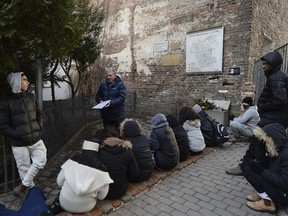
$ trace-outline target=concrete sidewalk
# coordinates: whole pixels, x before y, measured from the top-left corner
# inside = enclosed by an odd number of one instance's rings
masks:
[[[137,215],[155,215],[159,216],[170,215],[187,215],[196,216],[201,215],[210,216],[219,215],[223,216],[234,215],[272,215],[267,213],[260,213],[249,209],[246,205],[246,195],[256,193],[243,177],[227,175],[224,170],[237,165],[248,147],[248,143],[226,143],[222,148],[206,148],[202,155],[192,156],[186,161],[181,163],[174,170],[167,172],[160,172],[154,171],[152,176],[149,181],[137,184],[130,184],[127,194],[119,200],[108,201],[110,200],[99,201],[93,210],[84,214],[73,214],[65,212],[58,215],[63,216],[80,216],[88,215],[93,216],[104,215],[115,216],[120,215],[124,216]],[[74,136],[63,150],[51,160],[37,178],[36,184],[43,189],[47,198],[47,204],[51,203],[60,190],[56,183],[56,179],[61,166],[65,161],[77,152],[81,151],[83,139],[92,134],[99,129],[97,125],[92,124]],[[4,204],[9,208],[16,210],[19,208],[19,200],[11,194],[2,194],[0,197],[0,203]],[[279,216],[288,216],[284,208],[279,208],[276,215]],[[141,122],[142,126],[146,122]]]

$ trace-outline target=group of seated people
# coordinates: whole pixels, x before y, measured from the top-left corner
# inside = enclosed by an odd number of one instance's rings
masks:
[[[150,179],[153,169],[168,171],[176,167],[179,162],[187,159],[191,155],[198,154],[202,152],[205,147],[205,141],[200,128],[201,124],[201,117],[190,107],[183,107],[179,112],[178,116],[170,114],[166,116],[160,113],[153,116],[151,120],[151,133],[149,137],[144,136],[140,123],[133,119],[125,119],[120,125],[119,130],[108,126],[105,128],[103,136],[99,139],[94,137],[84,140],[82,152],[72,157],[63,164],[57,178],[57,183],[61,188],[60,192],[50,207],[50,212],[56,214],[64,210],[69,212],[78,213],[89,212],[96,204],[97,200],[107,199],[110,200],[120,199],[128,191],[128,183],[135,183],[144,181]]]

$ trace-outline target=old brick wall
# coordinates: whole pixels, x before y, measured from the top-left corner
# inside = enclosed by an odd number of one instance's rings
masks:
[[[264,7],[268,8],[280,1],[240,0],[179,0],[175,1],[169,0],[121,0],[93,0],[97,3],[102,2],[105,8],[106,18],[103,31],[103,50],[100,65],[104,67],[112,67],[120,74],[128,89],[136,90],[136,112],[141,116],[148,116],[160,112],[164,113],[177,112],[182,105],[193,105],[194,99],[201,98],[231,100],[233,107],[237,107],[242,97],[253,94],[254,88],[252,81],[253,61],[260,56],[261,48],[255,45],[262,42],[257,41],[261,33],[254,33],[260,28],[267,28],[264,24],[259,26],[259,20],[267,15],[263,14]],[[224,26],[223,70],[221,74],[210,73],[192,74],[185,73],[186,49],[186,33],[220,26]],[[241,75],[228,75],[228,67],[240,67]],[[159,42],[169,45],[166,50],[156,51],[154,45]],[[280,39],[284,43],[284,32],[282,36],[277,36],[275,45],[281,44]],[[276,29],[269,29],[269,34],[273,35],[280,31],[281,26]],[[281,19],[276,19],[274,25],[280,24]],[[209,78],[214,78],[215,82],[209,82]],[[272,11],[270,16],[275,13]],[[284,20],[283,24],[288,22]]]

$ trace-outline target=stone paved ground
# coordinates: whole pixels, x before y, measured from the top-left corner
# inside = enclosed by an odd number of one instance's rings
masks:
[[[234,144],[228,143],[223,147],[219,148],[207,148],[203,154],[198,156],[193,156],[173,170],[169,172],[159,172],[155,171],[149,181],[137,184],[129,185],[129,190],[125,196],[120,200],[108,201],[110,200],[99,201],[94,209],[88,213],[84,214],[72,214],[65,212],[58,215],[63,216],[78,216],[91,215],[89,216],[104,215],[114,216],[123,215],[127,216],[134,215],[155,215],[159,216],[170,215],[188,215],[195,216],[202,215],[209,216],[220,215],[224,216],[233,215],[269,215],[271,214],[259,213],[249,209],[246,205],[245,197],[249,194],[254,193],[253,189],[243,177],[236,176],[232,176],[225,174],[225,169],[236,166],[242,156],[248,147],[247,143],[238,143]],[[56,183],[56,178],[62,164],[66,160],[77,152],[81,150],[83,138],[99,129],[96,124],[92,124],[74,137],[66,148],[48,163],[46,167],[39,175],[36,182],[44,191],[47,198],[47,204],[51,203],[58,192],[59,188]],[[0,197],[0,202],[13,209],[19,208],[19,201],[11,194],[2,194]],[[281,207],[276,215],[279,216],[287,216],[285,209]],[[147,122],[141,121],[144,128],[145,133],[149,134],[149,126]]]

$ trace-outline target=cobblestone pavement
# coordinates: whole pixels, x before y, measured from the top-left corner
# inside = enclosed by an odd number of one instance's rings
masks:
[[[126,204],[117,210],[109,214],[109,216],[114,216],[151,215],[160,216],[171,215],[180,216],[184,215],[199,216],[217,216],[230,216],[237,215],[241,216],[248,215],[272,215],[267,213],[260,213],[250,209],[246,205],[246,195],[255,193],[254,189],[248,184],[244,177],[240,176],[233,176],[225,174],[225,169],[236,166],[240,159],[246,151],[248,144],[242,143],[236,143],[232,145],[228,145],[217,150],[200,159],[196,163],[185,168],[175,173],[167,178],[147,192],[142,194],[132,201]],[[276,214],[279,215],[286,215],[283,209]]]
[[[223,216],[236,215],[244,216],[245,215],[272,215],[267,213],[260,213],[249,209],[246,205],[246,195],[255,193],[254,189],[248,184],[244,177],[227,175],[225,172],[226,169],[236,166],[248,147],[248,143],[227,143],[222,147],[210,152],[192,164],[184,168],[167,175],[158,183],[147,190],[143,190],[135,196],[131,197],[124,202],[114,201],[98,201],[101,211],[97,208],[95,211],[84,214],[78,214],[62,213],[61,216],[72,216],[88,215],[92,216],[101,215],[117,216],[144,215],[170,216],[175,215],[179,216],[184,215],[199,216],[197,215],[214,216],[219,215]],[[48,163],[45,169],[41,172],[37,178],[36,184],[43,189],[47,198],[47,204],[50,204],[59,191],[59,188],[56,183],[56,178],[61,166],[66,160],[77,152],[81,150],[83,138],[94,133],[99,128],[95,125],[90,125],[77,135],[70,142],[71,144],[66,147]],[[11,194],[2,194],[0,197],[0,202],[6,205],[7,207],[15,210],[19,208],[19,200]],[[276,216],[287,216],[286,212],[284,208],[280,208],[277,212]],[[141,123],[144,128],[145,133],[149,134],[149,125],[142,121]],[[142,187],[139,183],[138,187]]]

